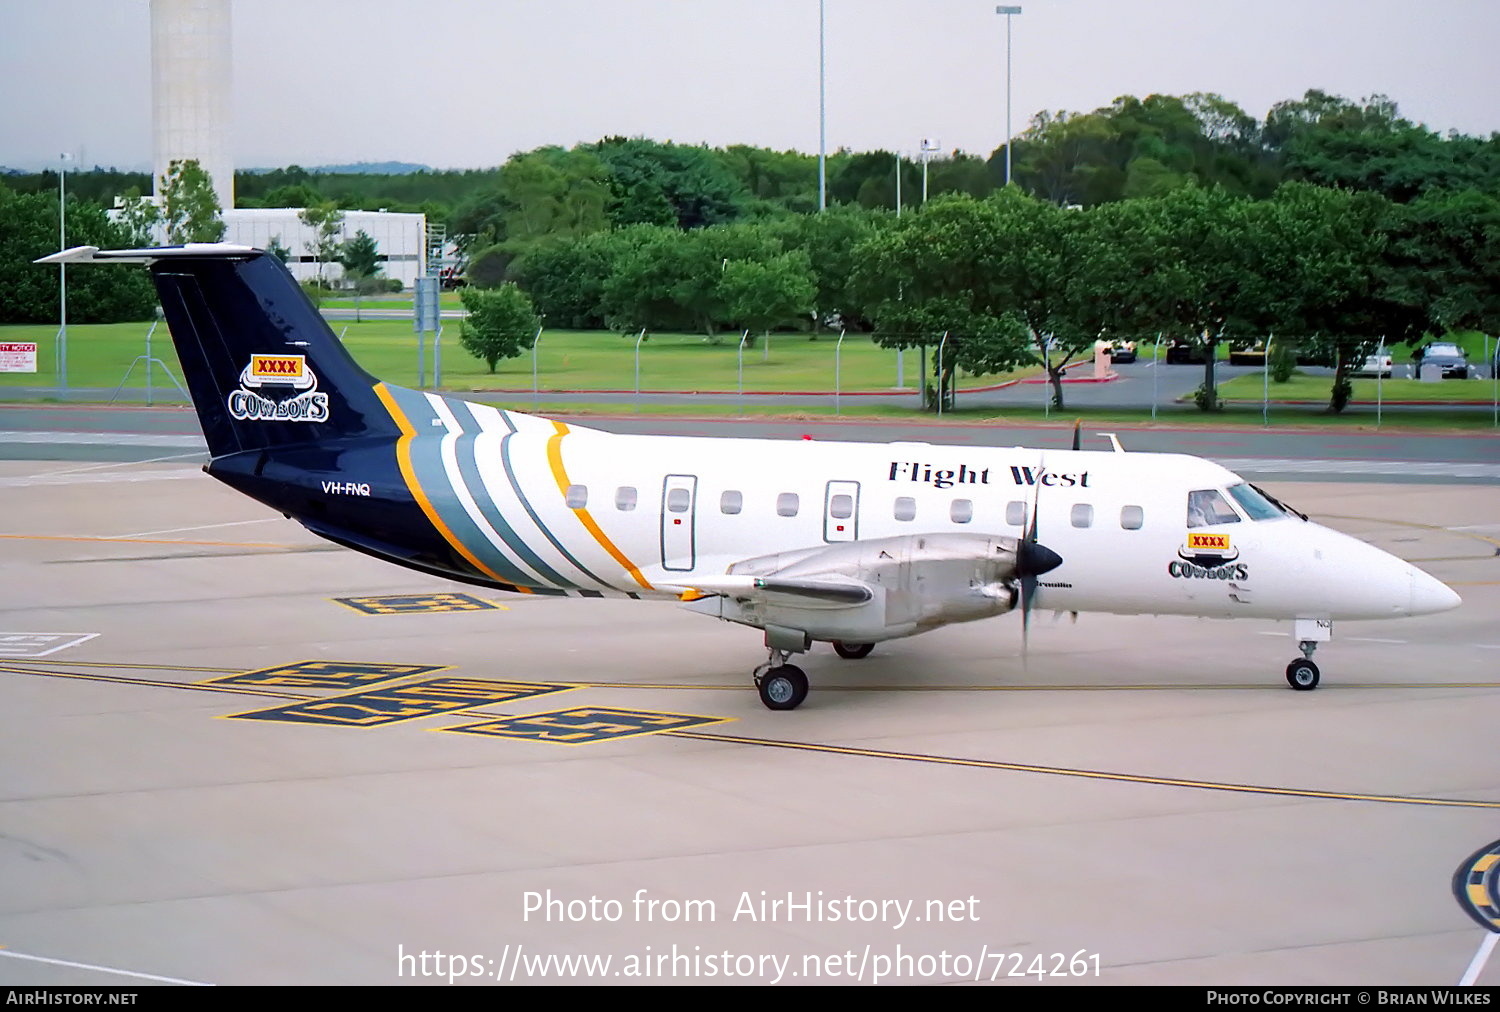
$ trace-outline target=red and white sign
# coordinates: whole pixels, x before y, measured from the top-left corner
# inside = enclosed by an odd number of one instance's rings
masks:
[[[35,373],[37,369],[37,344],[33,342],[0,342],[0,373]]]

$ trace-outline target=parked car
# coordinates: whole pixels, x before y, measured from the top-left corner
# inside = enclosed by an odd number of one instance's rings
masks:
[[[1354,370],[1352,375],[1366,377],[1391,377],[1393,373],[1393,357],[1389,354],[1369,355],[1360,367]]]
[[[1104,350],[1110,354],[1112,363],[1132,363],[1137,361],[1137,347],[1135,341],[1120,341],[1100,340],[1095,343],[1095,351]]]
[[[1419,371],[1424,366],[1436,365],[1441,367],[1442,379],[1453,378],[1467,379],[1469,375],[1469,367],[1464,352],[1455,344],[1447,342],[1433,342],[1418,348],[1413,354],[1413,359],[1417,362]]]
[[[1186,340],[1174,339],[1168,348],[1165,359],[1168,364],[1204,364],[1206,360],[1202,345]]]
[[[1266,359],[1266,346],[1264,341],[1257,341],[1248,346],[1242,345],[1236,346],[1232,345],[1229,354],[1229,364],[1237,366],[1264,366]]]

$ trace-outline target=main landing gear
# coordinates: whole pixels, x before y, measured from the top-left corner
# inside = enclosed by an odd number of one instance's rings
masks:
[[[1319,667],[1312,661],[1312,656],[1317,646],[1317,642],[1309,640],[1301,640],[1299,646],[1305,656],[1289,663],[1286,669],[1286,677],[1291,689],[1302,691],[1314,690],[1318,685],[1320,678]]]
[[[835,652],[840,658],[852,660],[864,659],[874,650],[874,643],[847,643],[836,640],[831,644]]]
[[[806,698],[809,688],[807,676],[800,668],[787,662],[789,655],[788,651],[770,647],[769,661],[755,669],[754,680],[762,702],[770,710],[792,710],[799,706]]]

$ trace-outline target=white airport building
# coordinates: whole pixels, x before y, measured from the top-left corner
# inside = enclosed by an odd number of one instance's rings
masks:
[[[410,290],[416,279],[425,273],[425,214],[351,210],[344,212],[339,242],[347,241],[363,231],[376,241],[381,276],[401,281],[403,289]],[[288,266],[298,281],[314,280],[320,273],[315,251],[316,235],[314,230],[300,221],[298,208],[237,209],[224,211],[222,217],[226,226],[224,241],[268,250],[274,240],[291,251]],[[343,266],[335,262],[324,265],[323,279],[336,286],[343,276]]]

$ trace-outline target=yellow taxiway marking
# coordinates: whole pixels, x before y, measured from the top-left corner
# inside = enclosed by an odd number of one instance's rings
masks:
[[[1106,684],[908,685],[820,684],[818,692],[961,692],[1130,691],[1273,690],[1285,693],[1285,685],[1268,681],[1264,683],[1194,684],[1174,684],[1170,683],[1110,685]],[[1481,681],[1477,682],[1426,682],[1354,683],[1340,682],[1319,687],[1333,690],[1358,689],[1445,689],[1500,688],[1500,681]],[[616,689],[693,690],[717,691],[722,690],[745,691],[744,683],[722,684],[640,683],[577,681],[570,683],[582,687]]]
[[[1500,810],[1500,801],[1487,801],[1341,792],[1151,776],[969,758],[719,734],[687,730],[663,730],[660,736],[858,757],[1130,783],[1260,795],[1444,807]],[[22,667],[0,664],[0,672],[157,687],[307,700],[324,698],[301,693],[259,690],[236,686],[186,683]],[[471,716],[510,717],[514,715],[493,713],[477,708],[465,712]],[[551,683],[573,687],[605,687],[606,683]]]
[[[242,687],[177,682],[121,676],[113,676],[94,673],[81,673],[32,668],[18,668],[6,663],[0,665],[0,672],[21,674],[151,687],[194,690],[198,691],[254,695],[285,699],[308,699],[317,698],[306,694],[264,690]]]
[[[1225,792],[1294,797],[1325,800],[1342,800],[1381,803],[1500,810],[1500,801],[1469,800],[1340,792],[1141,775],[916,753],[912,753],[771,739],[764,739],[685,730],[662,732],[666,736],[840,755],[935,764],[1151,785],[1190,788]]]
[[[18,658],[5,658],[3,664],[53,664],[64,663],[69,667],[88,667],[95,668],[169,670],[192,672],[223,673],[239,673],[241,669],[235,668],[199,666],[185,666],[164,664],[94,662],[73,661],[63,662],[56,659]]]

